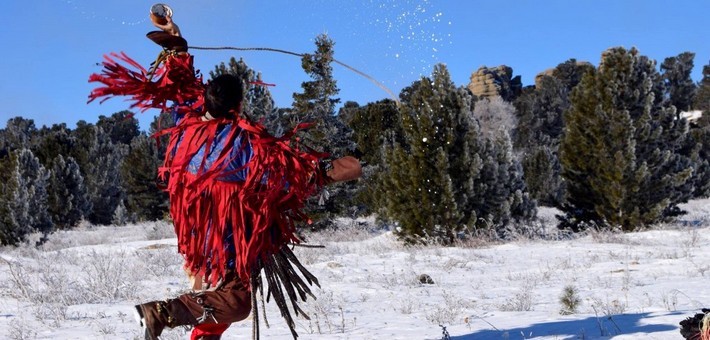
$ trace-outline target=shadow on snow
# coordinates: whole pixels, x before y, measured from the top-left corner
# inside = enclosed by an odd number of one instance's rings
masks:
[[[674,315],[679,315],[678,322],[682,320],[683,312],[673,312],[659,315],[656,313],[624,314],[609,316],[590,317],[583,319],[544,322],[508,329],[488,329],[476,331],[469,334],[449,337],[453,340],[515,339],[528,339],[533,337],[552,336],[556,339],[579,339],[581,335],[583,339],[602,337],[610,337],[627,334],[663,332],[680,329],[678,327],[666,323],[656,324],[641,324],[640,321],[645,319],[649,323],[654,317]]]

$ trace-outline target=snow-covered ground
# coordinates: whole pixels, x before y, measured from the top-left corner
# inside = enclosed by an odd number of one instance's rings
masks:
[[[656,230],[627,234],[590,234],[579,238],[553,241],[524,239],[503,243],[480,242],[452,247],[404,247],[388,231],[371,231],[372,221],[342,221],[347,225],[339,231],[310,235],[310,244],[323,244],[325,249],[295,248],[299,257],[320,280],[323,289],[314,289],[318,299],[306,303],[311,321],[299,319],[297,329],[301,339],[442,339],[446,333],[453,339],[679,339],[678,322],[710,303],[710,200],[697,200],[682,207],[690,212],[674,224],[659,226]],[[117,227],[84,227],[72,231],[55,233],[40,251],[30,247],[0,249],[0,339],[139,339],[140,331],[132,317],[132,306],[138,302],[175,296],[186,289],[187,283],[168,223],[152,223]],[[271,328],[261,327],[262,339],[292,339],[274,304],[266,306]],[[563,289],[572,286],[580,302],[575,314],[561,315]],[[247,320],[231,326],[223,339],[251,339],[251,321]],[[164,333],[163,339],[186,339],[190,336],[181,328]],[[544,208],[540,214],[543,221],[552,226],[554,211]],[[434,284],[421,284],[419,278],[423,274],[430,276]]]

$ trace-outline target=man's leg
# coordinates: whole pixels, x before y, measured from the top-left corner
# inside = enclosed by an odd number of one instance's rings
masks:
[[[141,325],[146,329],[145,335],[146,339],[153,340],[158,338],[166,326],[171,328],[184,325],[221,324],[228,324],[246,319],[251,311],[251,297],[249,292],[236,278],[213,291],[208,291],[184,294],[175,299],[152,302],[135,306],[141,321]]]
[[[220,287],[213,291],[204,291],[185,294],[177,297],[196,317],[199,324],[230,323],[237,322],[246,319],[251,311],[251,296],[249,291],[242,285],[238,279],[233,279]]]

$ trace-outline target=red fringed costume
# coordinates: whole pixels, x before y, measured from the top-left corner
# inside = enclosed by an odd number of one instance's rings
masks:
[[[168,100],[178,104],[172,108],[180,119],[177,125],[158,134],[170,134],[164,165],[159,169],[159,176],[166,181],[170,200],[170,210],[177,236],[179,253],[183,255],[186,269],[195,276],[201,276],[209,284],[216,285],[234,272],[244,285],[251,288],[253,302],[255,287],[261,287],[260,271],[265,269],[270,295],[288,295],[292,302],[299,295],[303,301],[310,292],[300,278],[291,283],[283,272],[294,272],[293,267],[283,268],[283,260],[293,263],[303,274],[309,283],[318,282],[298,262],[287,247],[288,243],[298,243],[295,223],[307,219],[301,210],[306,199],[327,182],[319,167],[319,161],[324,155],[295,144],[292,139],[294,131],[282,137],[271,137],[262,125],[239,117],[203,120],[204,85],[198,71],[193,70],[192,57],[186,53],[170,53],[158,60],[153,70],[147,70],[124,54],[113,54],[105,57],[102,73],[90,75],[90,81],[103,84],[90,94],[89,102],[101,97],[103,101],[114,96],[127,96],[132,103],[131,108],[168,110]],[[235,160],[248,151],[251,156],[234,169]],[[285,285],[285,290],[273,288],[275,284]],[[241,180],[232,180],[233,175],[241,174]],[[302,311],[293,303],[296,314]],[[290,315],[284,315],[291,326]],[[296,130],[308,127],[300,124]]]

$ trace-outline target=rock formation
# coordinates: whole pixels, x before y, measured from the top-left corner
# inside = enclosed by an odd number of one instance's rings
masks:
[[[522,89],[522,84],[520,76],[513,77],[513,71],[511,67],[502,65],[497,67],[491,68],[484,66],[480,67],[476,72],[472,73],[468,87],[473,94],[479,97],[487,97],[500,96],[505,100],[510,102],[516,98],[520,93]]]

